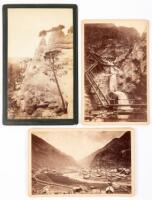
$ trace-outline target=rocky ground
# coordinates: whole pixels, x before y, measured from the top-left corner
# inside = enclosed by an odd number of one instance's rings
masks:
[[[68,109],[67,113],[64,113],[61,108],[62,108],[62,104],[56,84],[50,66],[43,62],[38,62],[33,60],[28,62],[25,69],[20,69],[19,63],[12,65],[10,63],[11,69],[11,80],[9,86],[9,104],[8,117],[11,119],[46,118],[72,118],[73,112],[73,105],[72,107],[73,99],[73,81],[71,78],[73,75],[72,64],[72,60],[70,58],[72,55],[72,49],[68,50],[63,50],[63,51],[58,62],[60,65],[59,69],[57,73],[57,77],[59,80],[60,87],[65,101],[68,105]]]

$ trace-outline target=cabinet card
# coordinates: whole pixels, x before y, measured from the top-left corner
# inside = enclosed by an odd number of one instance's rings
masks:
[[[83,105],[82,109],[83,113],[82,120],[85,123],[96,124],[105,123],[145,123],[145,125],[148,121],[149,114],[148,97],[149,99],[148,86],[148,21],[144,20],[90,20],[86,21],[83,21],[82,26],[83,31],[82,35],[83,53],[82,60],[83,58],[83,71],[82,75],[83,83],[83,89],[82,93]]]
[[[39,4],[29,5],[4,5],[3,9],[4,23],[3,31],[4,31],[4,77],[4,124],[28,125],[32,124],[36,125],[53,124],[73,124],[77,123],[78,113],[77,101],[78,97],[77,86],[77,6],[75,5],[50,4],[38,5]]]
[[[134,191],[134,140],[133,130],[128,128],[110,129],[82,129],[78,128],[68,129],[63,128],[59,129],[31,129],[29,132],[29,191],[30,195],[36,196],[69,195],[67,196],[78,195],[84,196],[87,195],[133,195]]]

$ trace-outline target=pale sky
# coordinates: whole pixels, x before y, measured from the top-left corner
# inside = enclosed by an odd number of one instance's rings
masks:
[[[104,146],[110,141],[114,138],[119,137],[124,134],[125,131],[105,131],[90,129],[91,130],[86,129],[80,130],[81,129],[74,130],[76,129],[63,130],[65,129],[59,129],[57,130],[53,130],[49,131],[45,130],[37,131],[39,130],[32,131],[32,134],[36,135],[52,145],[61,151],[71,156],[76,160],[80,160],[102,147]]]
[[[71,8],[67,9],[63,9],[43,8],[35,8],[37,9],[29,8],[18,8],[20,9],[13,8],[9,8],[8,11],[8,57],[32,57],[34,54],[35,50],[39,43],[40,39],[40,37],[38,37],[39,32],[43,30],[47,30],[53,28],[51,27],[57,26],[61,24],[65,26],[64,32],[65,31],[66,32],[73,24],[72,10]]]

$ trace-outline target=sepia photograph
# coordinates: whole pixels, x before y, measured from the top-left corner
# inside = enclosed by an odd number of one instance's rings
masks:
[[[4,15],[4,60],[4,122],[9,124],[14,123],[19,124],[34,123],[43,121],[42,124],[52,124],[56,123],[65,124],[72,124],[77,123],[77,100],[78,96],[77,91],[77,15],[77,6],[69,4],[65,5],[60,4],[56,5],[38,5],[7,5],[3,7]]]
[[[82,75],[83,83],[83,90],[82,94],[83,104],[83,116],[82,121],[85,123],[101,123],[105,122],[110,123],[114,122],[127,123],[148,123],[149,119],[148,106],[148,21],[144,20],[133,20],[84,20],[82,24],[83,34],[82,32],[83,42],[83,71]]]
[[[33,129],[35,128],[29,130],[29,196],[41,196],[78,195],[84,196],[87,195],[128,195],[130,196],[134,194],[134,135],[134,131],[128,128],[110,129],[86,129],[82,128],[72,129]]]

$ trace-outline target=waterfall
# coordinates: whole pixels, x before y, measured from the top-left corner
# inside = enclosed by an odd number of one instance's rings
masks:
[[[123,105],[118,107],[120,108],[119,109],[126,111],[131,111],[134,109],[132,108],[131,107],[131,106],[122,106],[124,105],[129,105],[129,101],[127,96],[124,92],[118,91],[113,92],[118,96],[118,104],[121,105]],[[129,115],[118,115],[118,119],[128,119],[129,117]]]
[[[117,91],[117,75],[118,73],[116,69],[111,67],[111,74],[109,84],[109,88],[111,92],[113,92]]]

